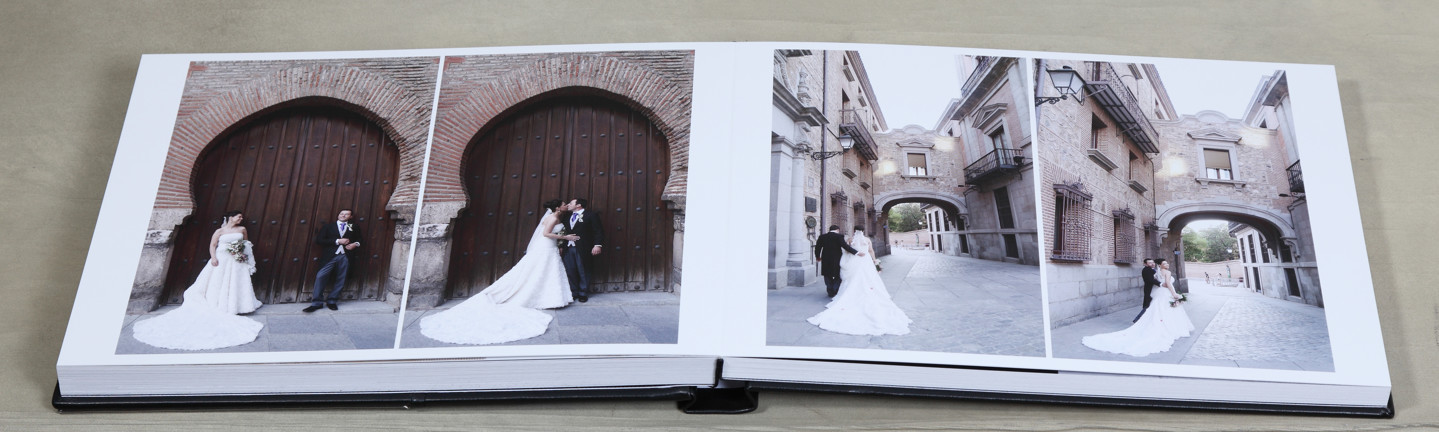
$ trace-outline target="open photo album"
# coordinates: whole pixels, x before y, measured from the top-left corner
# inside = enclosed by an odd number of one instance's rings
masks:
[[[1333,67],[1328,66],[891,45],[757,42],[597,45],[334,52],[146,55],[142,59],[57,368],[56,407],[63,409],[230,404],[397,403],[455,400],[616,397],[673,399],[692,412],[741,412],[754,408],[756,391],[797,390],[1108,405],[1392,416],[1390,384]]]

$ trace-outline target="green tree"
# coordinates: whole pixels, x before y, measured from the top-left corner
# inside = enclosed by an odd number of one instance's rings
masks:
[[[1182,230],[1181,240],[1183,247],[1185,261],[1193,262],[1202,260],[1208,247],[1208,243],[1207,239],[1194,229],[1187,227]]]
[[[889,230],[892,232],[907,232],[925,228],[927,227],[925,215],[921,210],[919,204],[911,203],[894,205],[889,212]]]
[[[1205,230],[1201,234],[1206,241],[1204,262],[1218,262],[1227,260],[1232,255],[1226,250],[1236,248],[1237,240],[1230,236],[1227,227],[1216,226]]]

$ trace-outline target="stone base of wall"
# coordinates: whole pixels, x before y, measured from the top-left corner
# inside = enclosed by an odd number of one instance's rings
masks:
[[[1051,327],[1056,328],[1128,308],[1142,305],[1143,285],[1140,273],[1143,266],[1094,266],[1070,264],[1049,264],[1046,269],[1047,274]]]

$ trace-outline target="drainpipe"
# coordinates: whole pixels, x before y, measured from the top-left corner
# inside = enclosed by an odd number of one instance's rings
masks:
[[[826,219],[827,212],[826,195],[826,164],[824,160],[820,160],[821,170],[820,195],[819,198],[820,223],[818,226],[820,233],[827,232],[828,223]],[[822,54],[822,111],[828,109],[827,98],[828,100],[828,81],[827,77],[828,67],[828,50],[824,50]],[[822,125],[821,132],[821,143],[819,151],[824,152],[826,148],[828,129],[828,125]]]

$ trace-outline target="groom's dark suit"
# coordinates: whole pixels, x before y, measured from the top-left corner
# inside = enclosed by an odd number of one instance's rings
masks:
[[[317,273],[314,291],[311,305],[316,306],[327,304],[335,305],[344,286],[349,268],[350,255],[356,250],[345,250],[343,246],[337,245],[337,239],[347,239],[351,242],[359,242],[361,238],[358,228],[351,222],[346,222],[346,229],[342,233],[337,222],[323,223],[314,243],[319,246],[319,257],[322,267]],[[331,290],[325,291],[325,281],[333,277],[333,285]]]
[[[565,267],[573,296],[577,299],[582,301],[586,300],[590,291],[591,276],[596,272],[595,257],[592,253],[593,246],[603,245],[604,239],[603,225],[597,213],[586,210],[576,216],[562,217],[561,221],[569,234],[580,236],[579,240],[574,241],[574,246],[569,246],[567,241],[562,249],[562,261]]]
[[[1140,313],[1134,318],[1133,322],[1136,322],[1144,313],[1148,308],[1151,302],[1151,293],[1154,287],[1160,284],[1156,277],[1156,269],[1145,266],[1141,273],[1144,284],[1142,291],[1143,301]]]
[[[837,294],[840,283],[840,260],[846,250],[853,255],[859,253],[846,243],[843,236],[836,232],[830,232],[820,236],[817,240],[815,246],[815,257],[821,261],[821,274],[825,280],[827,296],[833,297]]]

